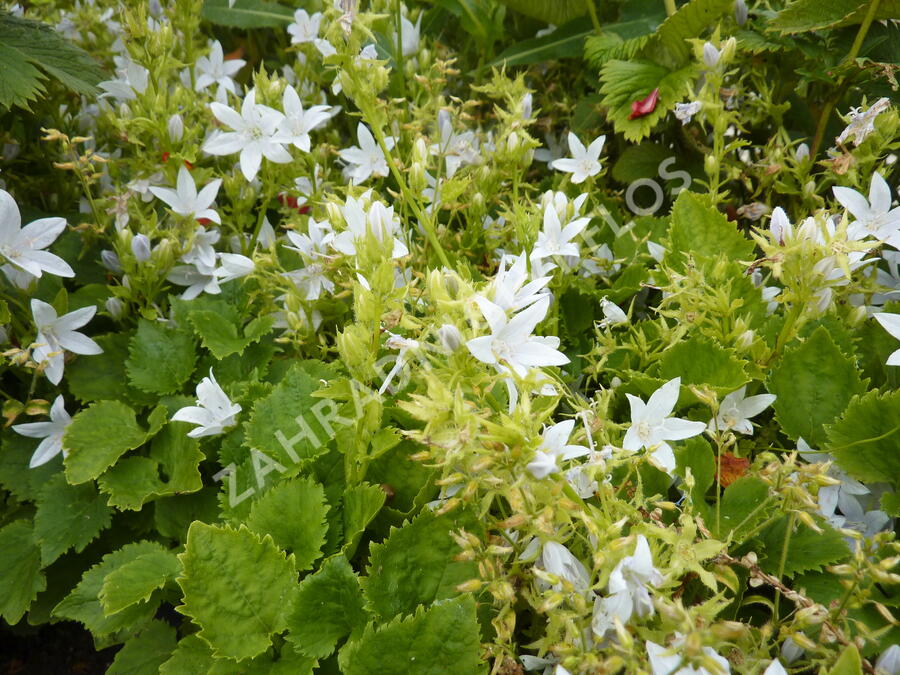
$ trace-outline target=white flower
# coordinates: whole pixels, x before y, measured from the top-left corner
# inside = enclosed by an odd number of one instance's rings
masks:
[[[440,110],[438,114],[438,125],[440,136],[439,143],[432,145],[430,149],[431,154],[443,156],[446,168],[446,177],[451,178],[455,175],[456,171],[463,166],[478,163],[481,158],[479,151],[479,142],[474,132],[470,131],[459,133],[454,132],[450,113],[446,110]]]
[[[568,364],[570,359],[556,349],[560,342],[558,336],[542,337],[530,335],[538,323],[544,319],[549,308],[549,297],[544,297],[508,320],[505,310],[479,295],[474,298],[490,326],[491,335],[473,338],[467,342],[467,348],[479,361],[492,365],[502,365],[511,370],[522,378],[526,377],[529,367],[555,366]]]
[[[340,150],[338,155],[346,164],[344,171],[345,177],[349,178],[354,186],[366,181],[370,176],[387,177],[389,170],[386,159],[381,149],[376,142],[372,133],[361,121],[357,128],[357,136],[359,145]],[[393,148],[395,141],[394,137],[389,137],[385,140],[388,151]]]
[[[542,442],[535,452],[535,459],[525,467],[539,480],[559,470],[556,459],[569,460],[589,454],[590,450],[584,446],[568,444],[568,440],[574,428],[575,420],[567,420],[544,429],[541,435]]]
[[[647,586],[658,587],[663,581],[662,574],[655,568],[648,542],[643,535],[638,535],[637,541],[633,555],[623,558],[612,571],[608,584],[608,596],[596,599],[592,623],[593,632],[600,638],[615,627],[614,619],[618,618],[625,625],[635,613],[639,617],[654,615],[654,609]]]
[[[605,135],[599,136],[586,148],[574,133],[568,132],[568,144],[571,158],[563,158],[554,160],[550,163],[550,167],[557,170],[573,174],[571,180],[573,184],[580,184],[590,177],[597,175],[602,169],[599,157],[605,142]]]
[[[29,462],[29,468],[34,468],[43,465],[61,452],[65,458],[66,452],[62,445],[63,435],[72,418],[65,410],[63,395],[58,395],[51,406],[50,413],[51,422],[42,422],[22,424],[11,426],[14,431],[26,437],[43,439],[36,448]]]
[[[402,52],[403,56],[413,56],[419,51],[421,23],[425,12],[421,12],[417,20],[416,24],[412,24],[406,17],[401,16],[401,38]],[[396,44],[397,40],[396,31],[392,36],[392,44]]]
[[[838,186],[833,187],[833,192],[836,198],[856,219],[848,228],[847,235],[849,240],[859,240],[870,236],[888,243],[896,248],[900,248],[900,207],[891,209],[892,198],[890,188],[882,176],[876,172],[872,175],[868,200],[854,189]]]
[[[37,330],[36,342],[38,346],[33,349],[33,360],[40,365],[46,364],[45,374],[51,383],[57,384],[61,381],[64,370],[64,350],[83,355],[94,355],[102,353],[100,346],[93,340],[75,330],[87,324],[96,313],[97,308],[93,305],[75,310],[60,317],[52,306],[38,299],[31,299],[31,308]]]
[[[878,658],[876,662],[876,670],[879,674],[884,673],[887,675],[897,675],[900,671],[900,645],[894,644],[886,649]]]
[[[604,319],[600,321],[598,325],[602,328],[619,324],[628,323],[629,320],[627,314],[617,305],[604,296],[600,301],[602,311],[604,315]]]
[[[285,140],[304,152],[310,152],[311,142],[309,132],[331,118],[331,106],[323,105],[315,105],[304,111],[301,101],[294,87],[289,85],[284,89],[283,98],[284,118],[279,126]]]
[[[900,340],[900,314],[896,314],[882,312],[873,314],[874,318],[880,323],[885,330],[895,338]],[[896,349],[888,358],[886,365],[896,366],[900,366],[900,349]]]
[[[489,295],[492,302],[506,311],[517,311],[548,295],[544,289],[551,278],[550,276],[538,276],[526,284],[528,273],[526,265],[526,256],[524,252],[518,256],[505,255],[501,258],[499,267],[495,276],[489,287]],[[535,265],[533,260],[532,268],[534,272]]]
[[[713,45],[707,41],[704,45],[702,50],[704,63],[710,68],[715,68],[719,61],[722,53]]]
[[[546,147],[539,148],[534,151],[534,160],[550,164],[555,160],[563,158],[568,150],[567,141],[566,137],[562,136],[558,137],[552,133],[548,133],[543,137],[546,143]]]
[[[543,229],[539,232],[536,244],[531,254],[532,259],[541,259],[558,255],[580,257],[579,246],[571,240],[581,233],[590,221],[590,218],[579,218],[572,221],[563,228],[560,221],[560,217],[554,204],[549,204],[544,208]]]
[[[841,482],[837,485],[829,485],[821,487],[818,492],[819,513],[837,527],[843,527],[848,520],[852,523],[861,523],[865,521],[865,511],[858,498],[870,494],[870,490],[864,484],[852,478],[834,463],[834,457],[829,453],[813,450],[801,436],[797,443],[797,448],[801,457],[811,463],[819,463],[832,462],[828,470],[828,476]],[[836,514],[836,509],[840,509],[841,514]]]
[[[303,294],[306,300],[315,300],[319,298],[323,291],[331,293],[334,288],[334,283],[325,276],[325,271],[320,261],[324,258],[328,258],[326,251],[333,239],[334,234],[327,222],[318,223],[313,219],[308,220],[308,235],[292,231],[287,231],[287,237],[294,246],[285,246],[285,248],[298,252],[304,260],[305,266],[301,269],[283,274],[291,279]]]
[[[559,578],[561,582],[553,585],[553,590],[562,591],[562,581],[566,581],[572,584],[576,591],[587,591],[590,586],[590,575],[586,567],[562,544],[553,541],[544,543],[542,548],[541,565],[543,570]]]
[[[770,664],[763,673],[762,675],[788,675],[787,672],[778,659],[774,659]]]
[[[0,189],[0,255],[8,261],[2,268],[12,282],[24,287],[34,278],[41,277],[43,271],[62,277],[74,277],[74,271],[63,259],[43,249],[52,244],[67,225],[64,218],[47,218],[36,220],[22,228],[20,212],[16,203],[12,196],[4,190]]]
[[[118,78],[113,80],[106,81],[99,83],[98,87],[105,91],[99,98],[110,97],[122,100],[135,100],[138,93],[145,93],[149,80],[149,71],[142,66],[129,60],[123,62],[117,59],[122,64],[116,71]]]
[[[328,40],[320,38],[316,38],[312,42],[324,59],[337,53],[336,48]],[[339,85],[339,80],[336,80],[336,84]]]
[[[195,91],[200,92],[213,84],[218,84],[220,89],[235,94],[236,90],[233,77],[247,62],[241,59],[233,59],[225,60],[222,46],[218,40],[212,43],[209,55],[198,58],[194,70],[198,74],[195,81]]]
[[[707,429],[711,434],[732,429],[737,432],[747,435],[753,435],[753,428],[749,418],[753,417],[759,414],[776,400],[776,395],[762,394],[749,397],[745,396],[746,384],[737,390],[726,395],[721,402],[717,416],[709,421]]]
[[[332,246],[338,251],[346,255],[356,255],[358,246],[367,236],[372,235],[379,242],[392,241],[392,258],[399,258],[409,254],[408,247],[397,237],[400,227],[399,221],[395,216],[393,206],[387,208],[380,202],[374,202],[369,208],[368,215],[364,210],[361,202],[349,196],[341,210],[348,228],[334,236]]]
[[[400,372],[407,360],[407,355],[409,351],[419,350],[421,344],[415,340],[402,337],[393,333],[389,333],[389,337],[386,341],[385,345],[387,348],[400,350],[393,366],[385,378],[378,391],[379,394],[384,394],[388,389],[395,376]]]
[[[442,324],[438,330],[438,339],[444,351],[448,353],[455,352],[462,344],[463,338],[459,330],[455,325],[449,324]]]
[[[674,409],[678,399],[680,388],[680,377],[676,377],[664,384],[650,396],[646,404],[639,398],[630,394],[626,394],[631,407],[631,425],[625,435],[622,447],[626,450],[633,452],[643,448],[653,450],[652,457],[658,463],[671,475],[676,466],[673,450],[665,441],[685,439],[702,433],[706,427],[704,423],[669,417]]]
[[[209,378],[203,378],[196,388],[197,406],[190,406],[182,408],[175,413],[170,420],[188,422],[199,426],[186,434],[195,438],[220,434],[225,428],[235,424],[235,417],[242,409],[239,404],[233,404],[215,379],[211,368]]]
[[[793,236],[793,227],[784,210],[780,207],[776,207],[772,213],[769,226],[770,231],[778,242],[783,246],[786,240],[790,240]]]
[[[684,125],[685,125],[691,122],[693,116],[701,110],[703,104],[699,101],[693,101],[688,103],[676,103],[674,111],[675,117]]]
[[[204,293],[217,294],[221,292],[220,284],[245,276],[253,271],[254,265],[252,260],[242,255],[226,253],[216,253],[216,259],[219,263],[219,267],[206,265],[198,261],[191,264],[175,266],[169,272],[167,280],[173,283],[188,287],[181,295],[182,299],[189,300],[193,299]]]
[[[880,98],[864,112],[860,112],[858,107],[851,108],[848,114],[849,120],[849,124],[836,139],[838,144],[844,143],[847,138],[852,135],[854,144],[858,146],[874,131],[874,121],[876,117],[890,107],[890,100],[887,98]]]
[[[322,16],[321,12],[317,12],[311,15],[308,14],[306,10],[298,9],[294,14],[294,23],[288,26],[287,30],[291,37],[291,44],[297,44],[311,42],[315,41],[319,33]]]
[[[178,215],[189,216],[195,219],[207,219],[221,225],[221,220],[217,212],[210,208],[214,201],[223,179],[215,179],[202,188],[198,194],[195,181],[186,167],[182,166],[179,170],[176,186],[176,190],[152,186],[148,189],[158,198],[164,202]]]
[[[703,652],[721,667],[713,673],[703,667],[695,668],[689,665],[682,666],[683,658],[678,652],[684,642],[684,637],[676,632],[676,639],[669,649],[650,641],[645,642],[651,668],[651,675],[721,675],[730,673],[730,666],[727,660],[720,656],[711,647],[704,647]]]
[[[228,132],[217,132],[205,141],[203,151],[213,155],[227,155],[239,152],[241,170],[248,181],[254,180],[260,168],[262,156],[276,163],[287,163],[291,161],[291,156],[282,145],[288,141],[276,133],[284,117],[281,113],[267,106],[255,104],[255,90],[250,90],[243,101],[240,115],[231,108],[217,102],[210,103],[210,107],[215,117],[234,131]]]

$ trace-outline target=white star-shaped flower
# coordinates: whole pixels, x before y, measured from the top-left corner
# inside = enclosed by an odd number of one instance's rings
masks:
[[[335,235],[332,244],[335,249],[346,255],[356,255],[357,247],[367,236],[372,235],[379,242],[392,241],[391,258],[398,258],[408,255],[409,251],[407,247],[399,237],[400,231],[400,224],[394,212],[393,206],[388,207],[377,201],[371,204],[367,214],[361,202],[349,196],[341,210],[348,226],[346,230]]]
[[[523,251],[519,256],[505,255],[501,258],[499,267],[495,276],[489,287],[489,292],[492,302],[506,311],[517,311],[526,307],[547,295],[545,288],[552,276],[540,276],[535,271],[535,259],[532,260],[533,279],[526,283],[528,276],[528,272],[526,264],[526,255]]]
[[[344,174],[354,185],[358,185],[372,176],[387,177],[389,170],[385,156],[371,132],[361,121],[357,128],[357,136],[359,145],[340,150],[339,155],[340,159],[345,162]],[[389,151],[393,148],[395,141],[394,137],[387,137],[386,146]]]
[[[104,352],[94,340],[74,330],[87,324],[96,313],[97,307],[93,305],[75,310],[60,317],[52,306],[38,299],[31,299],[31,308],[37,329],[36,346],[33,351],[33,360],[40,365],[46,364],[45,374],[51,383],[60,384],[64,370],[64,350],[83,355],[95,355]]]
[[[631,425],[627,431],[623,441],[623,449],[633,452],[645,448],[653,451],[651,457],[671,475],[676,466],[673,450],[665,441],[686,439],[702,433],[706,428],[705,423],[669,417],[677,404],[680,388],[680,377],[676,377],[664,384],[652,394],[645,404],[640,398],[626,393],[631,409]]]
[[[284,89],[283,98],[284,118],[280,125],[280,130],[285,140],[304,152],[309,152],[311,147],[309,132],[316,128],[331,118],[331,107],[326,105],[315,105],[304,111],[300,98],[294,87],[289,85]]]
[[[881,175],[876,172],[872,175],[868,201],[862,194],[850,188],[838,186],[833,187],[833,192],[837,200],[857,219],[848,226],[847,237],[851,240],[860,240],[870,236],[888,243],[896,248],[900,248],[900,207],[891,208],[892,199],[890,187]]]
[[[203,151],[213,155],[227,155],[240,152],[240,164],[242,172],[249,182],[257,176],[263,156],[276,163],[287,163],[291,161],[291,156],[283,146],[289,141],[277,133],[278,129],[284,118],[283,113],[264,105],[255,103],[255,90],[250,90],[243,101],[240,114],[226,105],[216,102],[211,103],[210,107],[215,117],[234,131],[228,132],[217,131],[203,144]]]
[[[217,40],[212,42],[209,55],[198,58],[195,67],[196,78],[195,83],[195,91],[200,92],[214,84],[218,84],[220,88],[232,94],[236,94],[236,86],[233,78],[247,62],[242,59],[233,59],[225,60],[222,46],[220,42]]]
[[[151,186],[149,190],[158,198],[164,202],[178,215],[189,216],[195,219],[206,219],[221,225],[221,220],[217,212],[210,208],[222,183],[222,179],[215,179],[202,188],[198,194],[194,179],[186,167],[182,166],[179,170],[175,189]]]
[[[633,615],[641,617],[654,615],[654,609],[648,587],[657,587],[663,583],[663,577],[659,570],[655,568],[647,539],[639,534],[633,555],[623,558],[612,571],[608,584],[608,596],[597,598],[594,607],[592,629],[597,636],[602,638],[610,631],[614,629],[614,619],[618,618],[625,625]]]
[[[605,142],[605,135],[599,136],[586,148],[573,132],[568,133],[568,144],[571,157],[556,159],[549,163],[552,169],[573,174],[571,180],[573,184],[580,184],[590,177],[597,175],[602,169],[599,157]]]
[[[535,452],[535,458],[526,467],[536,479],[541,479],[559,470],[557,459],[568,460],[587,455],[591,451],[586,447],[567,443],[574,428],[575,420],[567,420],[544,429],[541,436],[542,442]]]
[[[576,258],[580,257],[579,246],[571,240],[581,233],[591,220],[585,217],[576,219],[568,223],[565,227],[561,226],[560,218],[554,204],[549,204],[544,208],[543,229],[539,232],[537,241],[530,257],[534,259],[541,259],[556,256],[572,256]]]
[[[199,437],[216,435],[222,433],[224,429],[235,424],[235,417],[242,409],[240,405],[232,403],[215,379],[211,368],[209,378],[203,378],[196,388],[197,405],[182,408],[175,413],[170,420],[188,422],[199,426],[187,433],[188,437]]]
[[[314,42],[318,36],[323,13],[319,12],[309,15],[307,11],[299,8],[294,14],[294,22],[286,28],[291,37],[291,44],[298,44],[310,42]]]
[[[896,314],[881,312],[873,314],[874,318],[880,323],[885,330],[900,341],[900,314]],[[900,349],[896,349],[888,358],[886,365],[896,366],[900,366]]]
[[[42,439],[30,459],[29,468],[33,468],[43,465],[61,452],[65,458],[66,453],[62,443],[63,435],[72,418],[65,410],[63,395],[58,395],[50,408],[50,421],[22,424],[11,426],[14,431],[26,437]]]
[[[475,300],[488,323],[492,334],[471,339],[467,343],[467,348],[480,362],[506,367],[522,378],[527,376],[529,368],[536,367],[565,365],[570,359],[556,349],[560,343],[559,338],[554,336],[542,337],[532,335],[533,330],[544,318],[549,308],[550,299],[546,296],[515,315],[510,319],[502,308],[483,297],[476,295]]]
[[[759,414],[768,407],[776,400],[776,396],[771,394],[762,394],[749,397],[745,395],[746,385],[725,396],[721,402],[717,416],[709,421],[706,429],[712,434],[732,429],[737,432],[747,435],[753,435],[753,427],[749,419]]]
[[[41,276],[44,271],[61,277],[75,277],[74,271],[63,259],[43,249],[53,243],[66,226],[66,221],[62,218],[45,218],[34,221],[22,228],[20,212],[16,203],[12,196],[4,190],[0,189],[0,256],[9,262],[1,267],[11,281],[22,287],[27,286],[30,281]]]

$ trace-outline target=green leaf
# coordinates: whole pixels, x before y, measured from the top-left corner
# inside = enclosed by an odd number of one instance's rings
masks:
[[[109,495],[109,504],[123,510],[140,510],[141,506],[153,497],[194,492],[202,488],[202,480],[199,470],[199,464],[204,458],[197,439],[188,437],[179,424],[168,424],[151,440],[149,456],[132,456],[122,459],[97,479],[101,490]]]
[[[782,558],[784,562],[783,574],[787,577],[792,577],[801,572],[820,569],[824,565],[835,563],[847,557],[850,553],[849,547],[839,533],[821,519],[816,518],[817,524],[824,532],[818,533],[798,521],[795,525],[788,539],[787,554],[784,553],[787,528],[791,520],[791,516],[785,515],[780,518],[762,532],[758,538],[758,545],[753,546],[759,556],[760,566],[766,573],[779,574]]]
[[[30,468],[29,463],[38,443],[38,439],[28,438],[12,432],[3,433],[0,442],[0,486],[22,501],[35,501],[49,478],[55,474],[61,471],[61,456],[56,458],[38,467]]]
[[[240,660],[259,655],[270,646],[272,634],[282,631],[286,624],[286,614],[296,587],[296,571],[293,556],[286,557],[269,536],[261,538],[243,525],[237,530],[227,527],[217,527],[194,521],[190,527],[184,553],[178,556],[183,566],[183,573],[177,580],[183,592],[183,604],[175,608],[202,628],[199,634],[212,648],[216,657]]]
[[[205,0],[200,16],[205,20],[218,25],[245,29],[256,28],[280,28],[292,21],[294,9],[272,2],[264,0],[236,0],[230,8],[228,0]]]
[[[118,401],[99,401],[76,414],[64,433],[63,444],[69,453],[65,458],[66,476],[70,483],[78,484],[98,477],[126,452],[142,445],[149,435],[137,422],[134,410],[125,404]]]
[[[674,450],[676,461],[676,476],[686,477],[688,467],[694,480],[694,486],[691,492],[691,497],[695,507],[699,509],[701,514],[706,519],[706,506],[704,498],[707,491],[713,484],[716,472],[715,456],[709,442],[702,435],[687,439]]]
[[[668,239],[665,245],[667,250],[666,263],[677,271],[684,271],[688,255],[698,262],[711,262],[723,257],[729,260],[752,260],[754,244],[737,230],[736,226],[714,207],[710,205],[705,197],[688,191],[682,191],[678,196],[672,210]]]
[[[717,343],[701,335],[697,334],[665,350],[660,361],[659,377],[667,381],[675,377],[682,377],[682,385],[705,385],[713,389],[721,396],[733,391],[747,382],[748,378],[743,369],[743,363],[732,350],[723,348]]]
[[[900,486],[900,389],[883,394],[874,390],[853,398],[838,421],[828,428],[828,449],[836,458],[838,465],[854,477],[867,482],[891,482],[895,487]]]
[[[710,520],[707,524],[716,539],[724,540],[729,537],[738,543],[742,542],[745,536],[768,515],[771,507],[767,506],[768,486],[760,479],[750,476],[745,476],[737,480],[725,489],[719,507],[717,524],[714,507],[710,507]]]
[[[358,579],[345,556],[339,555],[326,560],[316,573],[305,578],[300,585],[290,614],[287,621],[288,631],[287,640],[300,652],[313,658],[325,658],[333,652],[339,640],[348,635],[362,630],[369,620]]]
[[[189,319],[201,341],[203,346],[211,351],[216,359],[223,359],[233,354],[241,354],[252,343],[257,341],[264,335],[270,331],[274,322],[271,317],[259,317],[249,322],[245,328],[243,337],[238,335],[238,320],[213,311],[192,311],[189,315]]]
[[[295,555],[297,571],[308,569],[321,555],[321,550],[326,538],[328,527],[326,518],[329,507],[326,501],[323,487],[311,478],[305,477],[282,481],[265,492],[252,506],[246,525],[261,536],[269,533],[279,547]]]
[[[82,551],[101,531],[110,525],[112,513],[99,494],[93,484],[69,485],[62,473],[56,473],[47,481],[39,496],[34,521],[34,536],[41,549],[42,566],[46,567],[71,548],[78,552]]]
[[[863,392],[864,388],[854,361],[840,351],[825,328],[819,327],[803,342],[786,350],[780,362],[770,374],[767,387],[769,392],[778,396],[773,405],[783,432],[795,441],[801,436],[813,447],[821,447],[826,441],[824,425],[832,423],[845,409],[853,395]]]
[[[148,393],[167,394],[178,392],[193,373],[197,355],[193,338],[186,332],[170,328],[159,322],[154,322],[142,319],[135,335],[131,340],[129,346],[129,358],[126,362],[126,368],[130,383],[137,388]]]
[[[673,71],[648,60],[628,60],[612,59],[604,63],[600,75],[602,83],[600,91],[603,95],[602,104],[608,108],[607,117],[614,125],[616,131],[623,134],[626,140],[638,142],[648,135],[656,124],[666,116],[671,108],[688,94],[697,69],[695,63]],[[659,91],[658,102],[653,112],[635,119],[629,119],[633,102],[643,99],[658,87]]]
[[[126,399],[136,402],[141,402],[147,396],[129,386],[124,362],[128,359],[128,335],[124,333],[104,335],[94,338],[103,350],[104,357],[100,359],[77,359],[66,365],[65,374],[66,380],[73,395],[81,401],[88,402],[103,400],[121,400]]]
[[[160,545],[156,550],[148,551],[111,572],[104,580],[98,596],[105,614],[109,616],[138,603],[149,599],[155,589],[161,588],[180,571],[181,567],[176,555]]]
[[[588,11],[587,2],[593,0],[557,0],[551,3],[544,0],[501,0],[504,4],[521,13],[548,24],[553,24],[559,26],[579,17],[586,15]]]
[[[828,675],[862,675],[862,666],[860,654],[855,644],[850,644],[843,652],[832,668],[828,671]]]
[[[900,493],[896,492],[886,492],[881,495],[880,504],[881,510],[891,517],[896,517],[900,516]]]
[[[688,39],[700,37],[704,30],[716,23],[721,17],[733,10],[734,4],[733,0],[692,0],[682,6],[662,23],[656,33],[657,42],[670,58],[675,62],[670,65],[681,65],[691,60],[692,54]]]
[[[770,27],[783,33],[795,33],[834,28],[862,23],[872,0],[795,0],[777,15],[770,23]],[[875,14],[874,19],[896,19],[900,14],[900,0],[881,0]]]
[[[369,625],[359,640],[349,642],[339,653],[339,664],[344,675],[369,675],[374,672],[383,675],[443,675],[450,671],[458,673],[482,673],[480,654],[480,636],[473,597],[467,595],[456,599],[436,604],[409,617],[395,620],[379,628]]]
[[[450,535],[451,521],[446,517],[437,517],[429,510],[423,510],[413,521],[398,529],[393,527],[384,543],[371,545],[367,575],[362,582],[371,607],[379,616],[386,620],[402,613],[412,613],[421,603],[426,605],[434,601],[455,596],[457,585],[477,575],[473,562],[457,562],[453,558],[458,551],[458,546]]]
[[[406,515],[417,505],[421,506],[425,499],[419,496],[435,494],[437,490],[432,484],[433,469],[411,459],[411,455],[417,450],[414,444],[407,441],[401,443],[370,463],[366,475],[367,479],[374,483],[387,486],[390,491],[386,500],[386,506]]]
[[[169,657],[176,646],[176,628],[161,621],[154,620],[133,637],[126,641],[122,649],[117,652],[112,664],[106,672],[106,675],[157,675],[161,666]]]
[[[548,35],[527,39],[508,47],[489,63],[484,68],[524,65],[566,58],[573,58],[581,56],[585,39],[591,33],[591,29],[585,27],[585,23],[579,19],[560,27]]]
[[[49,26],[34,20],[17,17],[5,11],[0,11],[0,108],[16,105],[27,108],[27,102],[44,92],[42,81],[48,76],[56,79],[68,88],[80,94],[91,95],[96,93],[96,86],[104,77],[99,65],[84,51],[57,33]]]
[[[627,184],[643,178],[657,179],[659,165],[672,155],[672,151],[657,143],[644,143],[640,145],[633,145],[626,148],[619,157],[612,169],[612,176],[616,181]]]
[[[201,673],[208,675],[234,675],[238,672],[242,675],[313,675],[313,669],[317,664],[315,660],[298,654],[288,645],[282,645],[277,661],[273,661],[268,652],[262,654],[256,658],[241,661],[239,668],[232,662],[225,659],[216,659],[206,642],[195,634],[191,634],[182,639],[171,656],[159,669],[160,675],[183,675]]]
[[[33,538],[32,524],[28,520],[22,519],[11,522],[0,530],[0,615],[11,625],[16,625],[37,595],[46,588],[46,580],[41,568],[41,553]]]
[[[294,364],[268,396],[258,401],[254,407],[250,419],[245,425],[247,444],[265,454],[285,467],[313,458],[327,451],[327,443],[334,435],[341,420],[333,418],[325,413],[334,403],[316,398],[311,394],[320,388],[320,382],[306,371],[304,363]]]
[[[78,584],[53,610],[53,615],[60,618],[75,620],[80,622],[97,637],[109,635],[125,628],[131,631],[138,630],[151,620],[157,609],[158,602],[140,602],[110,616],[105,615],[99,597],[105,579],[110,573],[147,553],[151,553],[160,549],[160,544],[153,542],[144,541],[127,544],[118,550],[103,556],[102,561],[87,570]]]
[[[343,551],[348,557],[352,557],[363,533],[368,525],[381,509],[385,502],[386,495],[380,486],[363,483],[358,485],[350,486],[345,490],[343,498],[343,526],[345,541]]]

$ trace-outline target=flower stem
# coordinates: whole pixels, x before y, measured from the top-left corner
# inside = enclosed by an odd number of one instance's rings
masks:
[[[602,33],[602,29],[596,9],[594,2],[594,0],[588,0],[587,5],[590,16],[593,26],[595,32],[599,35]]]
[[[675,14],[677,10],[676,3],[675,5],[675,0],[664,0],[665,9],[666,9],[667,16],[671,16]]]
[[[780,557],[777,575],[779,581],[783,578],[792,531],[797,519],[796,512],[791,511],[783,540],[783,546]],[[778,591],[775,598],[774,607],[773,618],[777,621],[779,606],[782,593]]]

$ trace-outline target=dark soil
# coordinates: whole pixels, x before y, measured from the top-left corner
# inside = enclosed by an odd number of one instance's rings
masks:
[[[33,627],[26,624],[12,628],[0,621],[0,675],[102,675],[108,669],[119,647],[110,647],[99,652],[95,651],[91,634],[78,623],[66,621],[51,625]]]

